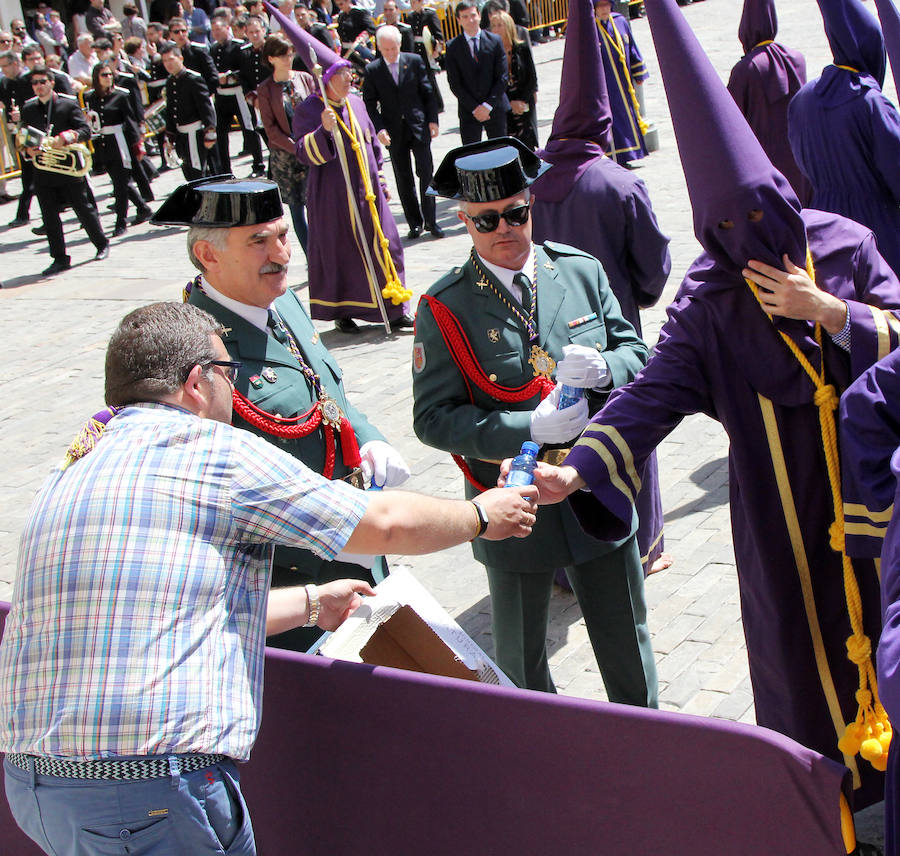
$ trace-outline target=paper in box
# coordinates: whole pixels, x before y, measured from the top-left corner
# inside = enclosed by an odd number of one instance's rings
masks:
[[[511,687],[515,685],[406,569],[397,568],[375,588],[376,596],[365,599],[363,605],[326,639],[319,649],[319,653],[332,658],[385,666]]]

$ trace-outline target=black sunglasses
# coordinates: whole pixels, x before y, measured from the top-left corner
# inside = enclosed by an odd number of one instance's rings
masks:
[[[529,218],[530,202],[500,212],[492,211],[477,215],[470,215],[464,212],[464,216],[472,222],[476,230],[481,233],[489,233],[494,231],[498,228],[501,217],[511,226],[517,227],[525,225]]]
[[[242,366],[242,362],[236,361],[213,360],[208,362],[206,365],[215,365],[223,368],[224,374],[231,384],[233,384],[237,381],[238,372]]]

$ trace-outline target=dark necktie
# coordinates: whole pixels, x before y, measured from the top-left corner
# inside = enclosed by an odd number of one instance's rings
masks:
[[[532,317],[531,283],[527,276],[520,272],[515,275],[512,282],[519,287],[521,291],[520,303],[528,316]]]
[[[478,62],[477,52],[478,46],[478,36],[471,38],[469,42],[471,54],[473,59]]]
[[[317,397],[321,397],[321,381],[306,361],[294,337],[286,327],[274,309],[269,309],[267,324],[274,338],[288,349],[296,359],[302,372],[309,382]]]

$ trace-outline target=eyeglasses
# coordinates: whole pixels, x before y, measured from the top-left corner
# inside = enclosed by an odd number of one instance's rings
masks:
[[[186,33],[188,29],[184,28],[170,28],[169,31],[170,34],[179,34]]]
[[[215,365],[223,368],[223,373],[228,381],[233,385],[237,380],[238,372],[242,366],[242,362],[236,361],[213,360],[205,364],[208,365]]]
[[[4,38],[0,38],[0,44],[11,44],[12,42],[12,38],[10,37],[2,37]]]
[[[33,86],[49,84],[49,80],[45,78],[39,79],[32,79],[31,83]]]
[[[114,77],[114,73],[107,71],[106,71],[98,73],[98,77]]]
[[[511,226],[518,227],[525,225],[529,218],[530,202],[500,212],[490,211],[477,215],[470,215],[464,212],[464,216],[472,222],[476,230],[481,233],[489,233],[494,231],[498,228],[501,217]]]

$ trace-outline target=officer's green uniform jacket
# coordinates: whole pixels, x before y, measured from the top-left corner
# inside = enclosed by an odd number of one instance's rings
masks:
[[[414,431],[428,445],[463,455],[475,478],[486,487],[495,487],[500,468],[491,462],[518,455],[522,442],[530,439],[530,415],[541,399],[537,395],[523,402],[509,404],[498,401],[471,384],[474,401],[470,400],[468,387],[449,353],[428,304],[423,298],[418,307],[413,358]],[[557,361],[563,359],[562,347],[571,343],[599,349],[611,372],[612,388],[628,383],[648,360],[648,348],[624,318],[599,261],[575,248],[549,241],[536,249],[538,344]],[[528,382],[535,374],[528,360],[532,349],[523,325],[489,289],[478,287],[479,276],[470,260],[435,283],[427,293],[445,304],[461,323],[482,370],[502,387],[518,387]],[[609,552],[623,542],[602,542],[584,533],[567,503],[540,507],[531,536],[497,542],[478,539],[472,543],[476,559],[491,567],[509,571],[542,571],[584,562]],[[591,413],[601,407],[606,394],[589,393]],[[496,289],[515,302],[487,270]],[[466,482],[466,496],[472,498],[478,492]],[[606,512],[597,502],[598,516]]]
[[[315,401],[314,393],[291,350],[271,336],[209,298],[198,286],[191,290],[189,302],[213,315],[226,329],[222,339],[231,358],[243,362],[235,385],[237,390],[264,411],[284,417],[294,417],[307,411]],[[295,293],[289,290],[274,302],[275,309],[293,335],[308,364],[320,378],[324,389],[338,404],[351,423],[360,447],[368,441],[386,439],[347,399],[342,384],[342,373],[336,361],[319,339],[318,333]],[[366,578],[368,573],[358,565],[324,561],[308,551],[296,548],[278,547],[275,552],[274,567],[301,570],[297,583],[314,579],[322,582],[345,577]],[[306,437],[297,439],[282,439],[266,434],[247,423],[234,413],[233,424],[265,438],[300,460],[317,473],[323,473],[325,458],[325,436],[321,427]],[[342,463],[339,432],[335,432],[335,464],[333,478],[342,478],[351,470]],[[264,378],[273,375],[264,369],[274,370],[275,378],[272,382]]]

